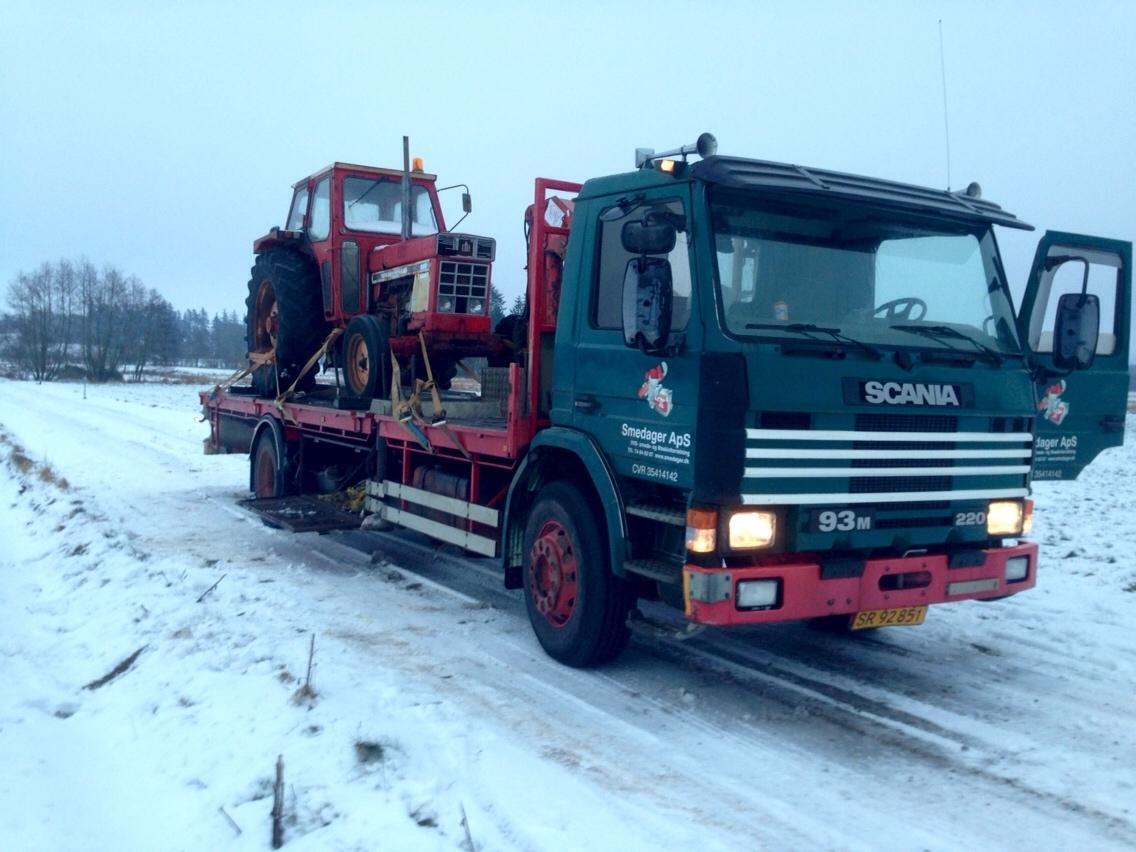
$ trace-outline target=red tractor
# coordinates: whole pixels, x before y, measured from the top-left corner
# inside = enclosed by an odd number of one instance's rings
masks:
[[[331,364],[344,370],[343,394],[358,401],[389,396],[392,373],[391,353],[398,359],[404,379],[426,378],[423,342],[437,387],[447,388],[462,357],[497,356],[505,344],[491,334],[489,310],[494,239],[446,231],[434,175],[424,173],[418,158],[400,170],[336,163],[296,183],[285,228],[275,228],[254,242],[255,262],[248,287],[246,335],[257,395],[274,397],[296,383],[296,391],[310,390],[315,383],[315,369],[305,369],[334,328],[345,329],[327,352]],[[469,192],[463,193],[463,209],[470,212]]]

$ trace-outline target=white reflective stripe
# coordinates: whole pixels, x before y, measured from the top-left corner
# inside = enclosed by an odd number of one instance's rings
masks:
[[[745,455],[747,459],[895,459],[898,453],[902,453],[904,457],[915,459],[966,459],[989,458],[1005,459],[1030,457],[1032,449],[1022,448],[963,450],[863,450],[839,449],[747,448]]]
[[[421,505],[463,518],[467,518],[476,522],[496,527],[498,523],[498,511],[466,501],[438,494],[387,480],[381,483],[386,495]]]
[[[742,503],[746,505],[803,505],[810,504],[839,505],[869,503],[908,503],[945,500],[1014,498],[1028,496],[1028,489],[1016,489],[992,490],[987,489],[929,492],[905,492],[850,494],[824,493],[784,494],[742,494]]]
[[[384,505],[382,509],[382,518],[404,527],[418,531],[437,539],[489,557],[497,556],[497,542],[492,539],[467,532],[427,518]]]
[[[1033,435],[1028,433],[914,432],[880,432],[759,429],[746,428],[746,439],[767,440],[836,441],[885,441],[956,442],[1033,442]]]
[[[866,477],[894,477],[916,475],[968,476],[990,474],[1027,474],[1031,468],[1027,465],[1015,466],[998,466],[938,467],[876,468],[745,468],[745,478],[785,478]]]

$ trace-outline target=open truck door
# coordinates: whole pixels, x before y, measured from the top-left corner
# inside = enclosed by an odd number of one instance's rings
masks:
[[[1130,242],[1058,232],[1047,232],[1039,243],[1018,319],[1020,335],[1030,351],[1037,385],[1037,411],[1034,464],[1034,480],[1072,479],[1104,449],[1123,444],[1129,375],[1132,246]]]

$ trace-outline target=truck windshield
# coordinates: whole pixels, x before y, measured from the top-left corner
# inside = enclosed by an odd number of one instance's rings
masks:
[[[906,220],[876,209],[855,206],[825,207],[763,201],[732,193],[720,193],[712,201],[713,234],[717,264],[717,288],[726,331],[737,337],[798,337],[801,326],[812,324],[832,329],[875,346],[977,350],[967,339],[1001,353],[1019,353],[1011,304],[996,261],[996,246],[988,227],[975,230],[924,220]],[[948,330],[937,334],[911,333],[914,326]]]
[[[348,177],[343,180],[344,224],[348,229],[388,234],[401,234],[401,220],[402,192],[400,182],[394,179],[373,179],[357,177]],[[430,194],[425,186],[411,185],[411,213],[412,235],[417,236],[434,234],[438,231]]]

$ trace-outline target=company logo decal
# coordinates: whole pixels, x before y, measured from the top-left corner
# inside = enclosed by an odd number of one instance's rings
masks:
[[[1047,387],[1047,394],[1038,402],[1038,410],[1045,419],[1057,425],[1061,425],[1069,412],[1069,404],[1061,399],[1061,395],[1066,391],[1066,383],[1063,379]]]
[[[653,367],[645,373],[645,380],[638,392],[638,398],[645,398],[650,409],[666,417],[671,413],[672,405],[672,390],[663,387],[662,383],[668,372],[667,362],[663,361]]]
[[[905,382],[884,382],[874,380],[863,383],[863,400],[871,404],[906,405],[961,406],[958,387],[951,384],[929,384]]]

